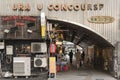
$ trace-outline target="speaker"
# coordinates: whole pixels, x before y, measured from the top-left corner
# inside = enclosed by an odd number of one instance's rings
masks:
[[[35,23],[28,23],[27,25],[28,27],[32,27],[35,26]]]

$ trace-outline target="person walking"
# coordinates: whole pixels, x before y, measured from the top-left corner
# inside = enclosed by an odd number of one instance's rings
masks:
[[[77,51],[75,55],[76,57],[76,64],[78,70],[80,67],[80,52],[77,48]]]
[[[81,55],[81,58],[84,62],[85,55],[84,50]]]
[[[85,55],[84,50],[81,55],[80,67],[81,66],[85,63],[84,62]]]
[[[73,58],[73,54],[72,49],[69,53],[70,64],[72,64]]]

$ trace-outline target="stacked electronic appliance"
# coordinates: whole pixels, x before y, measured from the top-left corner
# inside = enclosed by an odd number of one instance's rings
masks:
[[[34,65],[34,68],[38,68],[36,69],[41,68],[42,68],[42,69],[47,67],[47,58],[46,54],[47,50],[47,47],[45,42],[31,42],[31,54],[34,54],[36,56],[26,57],[14,57],[13,60],[13,75],[16,77],[20,76],[24,76],[29,77],[27,76],[32,76],[32,71],[31,73],[32,69],[32,65],[33,65]],[[33,59],[34,61],[34,63],[32,64]]]
[[[46,57],[47,48],[46,43],[35,42],[31,43],[31,52],[37,55],[34,57],[34,67],[39,67],[43,68],[47,67],[47,55]],[[41,53],[43,54],[40,54]]]

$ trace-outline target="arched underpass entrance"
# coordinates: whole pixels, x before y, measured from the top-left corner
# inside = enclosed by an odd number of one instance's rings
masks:
[[[69,59],[68,60],[68,71],[66,72],[62,71],[58,71],[57,73],[60,77],[61,75],[63,76],[62,78],[64,79],[63,77],[66,77],[64,74],[70,74],[70,76],[67,76],[68,77],[72,77],[73,72],[74,73],[79,76],[86,75],[90,74],[95,72],[95,75],[97,70],[99,74],[99,71],[103,73],[106,73],[106,72],[110,74],[113,70],[113,49],[114,49],[113,45],[109,42],[101,35],[96,32],[88,27],[74,22],[65,21],[65,20],[48,19],[47,18],[48,24],[49,28],[50,27],[52,26],[53,30],[51,33],[58,32],[58,34],[63,35],[63,40],[62,40],[60,41],[66,40],[64,41],[68,41],[74,43],[75,46],[73,47],[73,44],[71,48],[71,43],[70,45],[68,42],[68,48],[66,52],[64,49],[63,54],[67,54],[68,59],[69,58],[69,54],[70,50],[72,50],[74,54],[76,53],[76,49],[78,49],[78,47],[76,47],[76,45],[79,46],[80,47],[79,50],[82,54],[83,51],[85,54],[85,58],[82,65],[78,71],[76,68],[76,59],[73,59],[73,65],[70,65],[70,63]],[[63,46],[64,44],[61,45],[65,48],[67,46]],[[54,34],[54,35],[55,36],[57,33]],[[89,78],[86,80],[90,80]],[[101,74],[103,75],[105,74]],[[58,42],[58,39],[57,40]],[[58,53],[59,55],[59,52]],[[81,60],[80,61],[81,63]],[[87,73],[89,74],[86,74]]]

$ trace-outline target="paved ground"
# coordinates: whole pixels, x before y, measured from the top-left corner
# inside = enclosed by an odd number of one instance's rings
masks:
[[[76,71],[78,70],[74,71],[76,70],[72,71],[73,70],[66,72],[61,72],[57,73],[57,75],[55,79],[52,78],[47,80],[118,80],[116,79],[110,75],[106,73],[94,70],[82,70]]]
[[[89,68],[85,67],[83,67],[79,70],[75,70],[77,69],[73,66],[71,67],[70,67],[69,71],[63,72],[58,72],[56,76],[56,78],[48,78],[50,79],[47,78],[47,74],[45,73],[46,74],[42,74],[38,77],[30,77],[27,79],[25,77],[21,78],[23,77],[19,78],[16,79],[14,78],[9,79],[8,77],[8,79],[4,78],[0,78],[0,80],[117,80],[118,79],[116,79],[109,74],[104,72],[95,70],[91,68],[91,70],[89,66]]]
[[[38,77],[36,78],[27,78],[29,79],[23,78],[16,78],[18,79],[13,78],[9,79],[8,77],[8,79],[4,78],[0,79],[1,80],[48,80],[48,78]]]
[[[38,76],[30,77],[26,78],[24,77],[12,78],[0,78],[0,80],[48,80],[48,78],[47,74],[41,74]]]
[[[56,78],[47,79],[47,75],[42,75],[39,77],[31,77],[27,79],[23,77],[24,78],[21,77],[16,79],[14,78],[9,79],[8,77],[8,79],[4,78],[0,78],[0,80],[118,80],[116,79],[109,74],[108,74],[104,72],[93,70],[78,70],[80,71],[76,70],[71,70],[66,72],[61,72],[57,73],[57,74]]]

